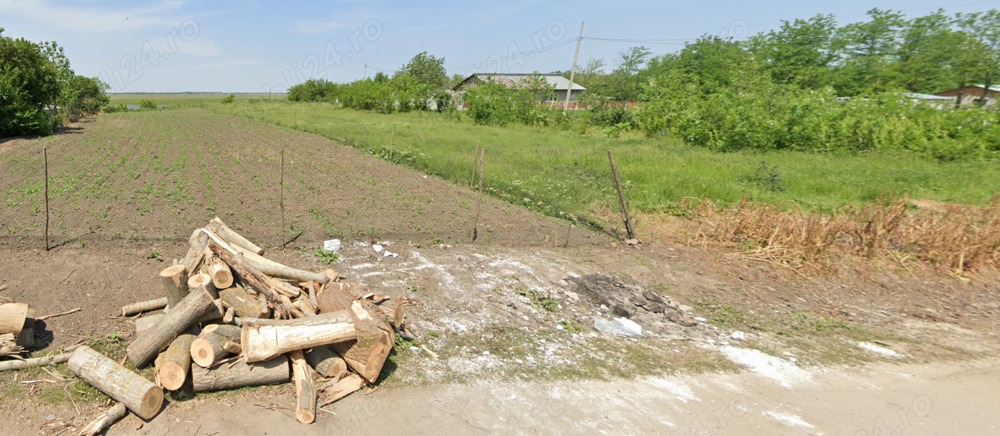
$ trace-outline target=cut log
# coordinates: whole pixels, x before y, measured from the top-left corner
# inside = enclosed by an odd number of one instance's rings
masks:
[[[208,273],[211,277],[213,283],[217,289],[225,289],[230,287],[233,285],[234,279],[233,275],[229,267],[220,259],[214,256],[209,262]]]
[[[357,374],[352,374],[339,380],[332,384],[328,384],[322,388],[319,394],[318,407],[323,407],[341,399],[360,389],[365,385],[365,380]]]
[[[225,309],[225,313],[223,317],[222,318],[222,322],[225,323],[229,324],[233,323],[233,322],[235,318],[235,310],[231,307]]]
[[[344,358],[350,368],[372,384],[377,380],[382,368],[392,349],[395,338],[395,333],[385,316],[377,307],[365,300],[354,300],[348,288],[341,283],[328,283],[318,298],[320,312],[349,310],[355,319],[356,340],[333,344],[333,348]]]
[[[156,324],[165,314],[151,314],[145,316],[139,317],[134,319],[136,336],[141,334]]]
[[[133,303],[122,307],[122,316],[130,316],[135,314],[157,310],[165,308],[169,303],[168,297],[162,297],[156,299]]]
[[[269,277],[267,277],[267,282],[271,285],[274,290],[287,297],[292,298],[298,298],[301,294],[301,289],[289,283]]]
[[[211,275],[204,273],[199,273],[191,276],[188,280],[188,285],[189,289],[203,288],[211,294],[214,298],[218,298],[217,289],[214,285]]]
[[[169,347],[159,356],[156,368],[156,376],[162,386],[168,390],[175,391],[182,387],[186,379],[191,363],[191,349],[192,343],[195,339],[195,335],[189,332],[180,335],[172,341]]]
[[[258,297],[250,294],[246,289],[238,287],[231,288],[220,290],[220,297],[224,306],[235,309],[235,313],[238,317],[261,318],[268,317],[270,310],[266,302],[261,301]]]
[[[317,346],[305,352],[306,360],[315,371],[322,377],[327,378],[340,379],[348,374],[347,363],[329,346]]]
[[[241,247],[234,245],[233,248],[243,255],[244,260],[250,263],[262,272],[272,277],[293,280],[303,282],[316,281],[320,283],[326,283],[330,278],[322,272],[312,272],[290,267],[258,255]]]
[[[73,373],[105,394],[122,403],[130,410],[141,418],[148,420],[156,416],[162,407],[163,401],[163,390],[153,383],[120,365],[113,360],[101,354],[86,346],[81,346],[73,352],[68,362],[68,367]]]
[[[316,315],[316,310],[307,299],[300,299],[295,302],[294,306],[303,312],[307,317]]]
[[[312,325],[263,325],[247,324],[243,326],[241,342],[245,359],[249,362],[263,361],[288,352],[355,339],[356,335],[353,322]]]
[[[189,275],[191,275],[195,273],[202,262],[204,257],[204,250],[207,245],[209,238],[201,229],[196,229],[189,238],[190,247],[184,258],[179,264],[184,265]]]
[[[297,350],[289,353],[291,361],[293,380],[295,384],[296,396],[296,409],[295,414],[298,421],[305,424],[310,424],[314,422],[317,405],[317,394],[310,368],[301,350]]]
[[[177,304],[188,292],[188,274],[186,268],[182,265],[174,265],[168,267],[161,271],[159,275],[164,289],[164,293],[168,302],[167,306],[171,307]]]
[[[222,239],[231,244],[248,250],[259,255],[264,255],[264,249],[255,244],[232,229],[228,226],[219,218],[215,217],[210,222],[208,227]]]
[[[11,370],[18,370],[31,367],[60,364],[68,361],[70,357],[69,352],[60,354],[42,357],[19,360],[9,360],[0,362],[0,372]]]
[[[0,334],[7,333],[11,333],[16,337],[20,335],[29,317],[29,305],[21,303],[8,303],[4,304],[0,304]]]
[[[264,318],[245,318],[237,317],[234,321],[236,324],[241,326],[249,324],[266,325],[280,326],[287,325],[316,325],[342,323],[349,323],[354,320],[349,311],[342,310],[323,313],[313,316],[301,318],[280,320]]]
[[[211,369],[207,369],[196,365],[192,367],[192,381],[194,392],[234,389],[242,387],[284,383],[289,381],[290,377],[288,359],[284,356],[280,356],[274,359],[263,362],[249,364],[241,360],[228,364],[223,364]]]
[[[242,347],[238,342],[234,341],[227,341],[223,346],[223,350],[230,354],[236,355],[242,353]]]
[[[190,357],[197,365],[207,368],[212,366],[230,354],[225,349],[226,343],[239,339],[241,332],[240,326],[213,324],[205,327],[196,339],[195,338],[190,348]]]
[[[244,283],[250,286],[256,291],[265,296],[269,304],[275,311],[275,316],[287,318],[291,316],[304,317],[301,311],[293,307],[289,298],[273,290],[272,279],[228,251],[212,239],[208,245],[215,255],[221,258],[240,276]]]
[[[127,413],[127,409],[124,404],[119,402],[110,408],[104,411],[82,429],[78,434],[80,436],[95,436],[102,433],[106,429],[107,429]]]
[[[214,307],[215,301],[205,286],[195,288],[168,313],[163,316],[154,326],[141,334],[127,347],[126,352],[130,361],[140,368],[147,364],[166,346],[180,334],[197,322],[210,308]]]

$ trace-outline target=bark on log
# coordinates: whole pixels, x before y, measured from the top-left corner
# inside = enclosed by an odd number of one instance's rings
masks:
[[[321,312],[340,310],[349,310],[355,319],[356,340],[333,344],[333,348],[344,358],[350,368],[369,382],[374,383],[377,379],[386,360],[391,352],[395,337],[394,331],[384,315],[376,306],[365,300],[355,300],[347,287],[341,287],[342,283],[328,283],[318,298],[319,308]]]
[[[174,265],[168,267],[161,271],[159,275],[164,289],[164,293],[168,302],[167,306],[171,307],[177,304],[188,292],[187,279],[188,281],[188,275],[187,271],[183,265]]]
[[[140,334],[127,348],[126,352],[130,361],[140,368],[147,364],[166,346],[180,334],[198,321],[210,308],[214,307],[214,298],[204,286],[194,289],[169,312],[159,319],[156,325]]]
[[[306,360],[315,371],[322,377],[327,378],[340,379],[348,374],[347,363],[329,346],[317,346],[305,352]]]
[[[290,351],[298,350],[350,340],[356,338],[354,323],[336,323],[332,324],[308,325],[283,325],[277,326],[248,324],[243,326],[241,341],[244,358],[249,362],[254,362],[267,360]]]
[[[264,249],[255,244],[232,229],[228,226],[219,218],[215,217],[210,221],[209,228],[221,238],[232,245],[238,246],[246,249],[256,254],[260,255],[264,255]]]
[[[0,304],[0,334],[7,333],[12,333],[15,337],[19,336],[25,325],[28,318],[30,308],[27,304],[21,303],[8,303],[4,304]]]
[[[167,307],[169,301],[167,297],[162,297],[156,299],[133,303],[122,307],[122,316],[130,316],[135,314],[157,310]]]
[[[152,314],[140,317],[139,317],[134,320],[135,326],[135,330],[136,336],[140,335],[147,330],[155,325],[165,314]]]
[[[224,364],[210,369],[202,368],[196,365],[192,367],[192,381],[194,392],[234,389],[244,387],[284,383],[289,381],[290,377],[287,357],[281,356],[274,359],[263,362],[249,364],[240,360],[230,364]]]
[[[297,317],[305,316],[299,310],[293,307],[290,300],[272,289],[271,279],[238,257],[233,255],[222,246],[213,240],[208,245],[215,255],[223,259],[240,276],[242,280],[256,291],[265,296],[269,304],[275,311],[277,316],[288,318],[291,314]]]
[[[234,279],[233,275],[229,267],[220,259],[213,257],[209,262],[208,273],[211,277],[214,285],[217,289],[225,289],[230,287],[233,285]]]
[[[82,429],[78,434],[80,436],[95,436],[101,433],[127,414],[127,410],[124,404],[120,402],[110,408],[104,411]]]
[[[248,324],[267,325],[279,326],[286,325],[318,325],[336,323],[349,323],[354,321],[349,311],[335,311],[333,312],[328,312],[302,318],[290,319],[251,318],[244,318],[238,317],[233,320],[236,325],[243,326]]]
[[[63,353],[55,355],[36,358],[31,358],[20,360],[11,360],[0,362],[0,372],[11,370],[18,370],[32,367],[50,365],[54,365],[67,362],[70,357],[70,353]]]
[[[204,257],[204,250],[207,245],[209,238],[201,229],[196,229],[189,238],[190,247],[184,258],[179,264],[184,265],[189,275],[193,275],[202,262]]]
[[[125,405],[130,410],[141,418],[148,420],[156,416],[159,412],[163,403],[163,390],[153,383],[118,364],[113,360],[101,354],[86,346],[81,346],[73,352],[68,362],[69,369],[76,375],[102,392]]]
[[[317,405],[317,394],[310,368],[301,350],[297,350],[289,353],[291,361],[294,382],[296,393],[296,409],[295,414],[298,421],[304,424],[310,424],[314,422]]]
[[[350,375],[337,381],[331,385],[324,386],[319,394],[318,407],[323,407],[334,402],[339,400],[360,389],[364,386],[365,380],[357,374],[350,374]]]
[[[214,324],[205,327],[196,339],[194,339],[190,347],[190,358],[198,365],[205,368],[210,367],[221,360],[229,354],[225,349],[225,343],[239,339],[241,332],[239,327],[231,325],[222,325]]]
[[[195,338],[193,333],[188,332],[180,335],[172,341],[169,347],[162,353],[158,359],[156,367],[156,374],[160,384],[165,388],[172,391],[176,391],[182,387],[187,377],[188,372],[191,365],[191,345]]]
[[[233,287],[220,291],[220,297],[224,306],[235,309],[235,313],[238,317],[261,318],[268,317],[270,310],[266,302],[261,301],[258,297],[250,294],[246,289],[238,287]]]
[[[244,259],[262,272],[272,277],[293,280],[303,282],[316,281],[320,283],[326,283],[330,278],[322,272],[314,272],[293,268],[256,254],[239,246],[234,245],[233,248],[242,254]]]
[[[303,312],[307,317],[316,315],[316,310],[310,303],[307,299],[300,299],[295,302],[294,306]]]

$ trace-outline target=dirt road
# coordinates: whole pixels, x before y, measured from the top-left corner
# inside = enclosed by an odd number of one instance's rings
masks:
[[[114,427],[109,434],[177,435],[248,434],[294,434],[303,435],[346,434],[606,434],[751,435],[981,435],[1000,433],[1000,395],[1000,359],[950,365],[939,363],[915,366],[882,364],[864,368],[846,368],[817,370],[789,385],[756,373],[686,375],[630,380],[529,384],[510,382],[382,389],[368,395],[359,394],[331,407],[335,414],[321,412],[318,422],[310,427],[296,424],[289,411],[271,406],[292,404],[286,389],[275,389],[275,397],[245,396],[241,398],[198,400],[172,405],[158,418],[136,430],[137,418],[131,416]]]

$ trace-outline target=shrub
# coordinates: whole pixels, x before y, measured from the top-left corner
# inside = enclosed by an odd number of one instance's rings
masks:
[[[234,94],[230,94],[219,101],[221,102],[219,103],[226,104],[230,104],[234,103],[235,99],[235,98]]]
[[[147,99],[142,99],[139,103],[140,108],[145,109],[156,109],[157,107],[156,103],[151,100]]]

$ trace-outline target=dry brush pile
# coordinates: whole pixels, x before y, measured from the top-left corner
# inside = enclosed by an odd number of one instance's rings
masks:
[[[928,207],[905,199],[898,200],[888,205],[870,205],[844,208],[832,214],[782,209],[778,206],[752,203],[745,200],[734,208],[720,208],[706,201],[694,210],[701,219],[698,234],[700,238],[738,244],[760,258],[786,264],[827,263],[836,255],[846,254],[872,258],[890,254],[897,260],[918,260],[959,273],[990,267],[1000,267],[1000,195],[986,205],[978,206],[933,204]]]

